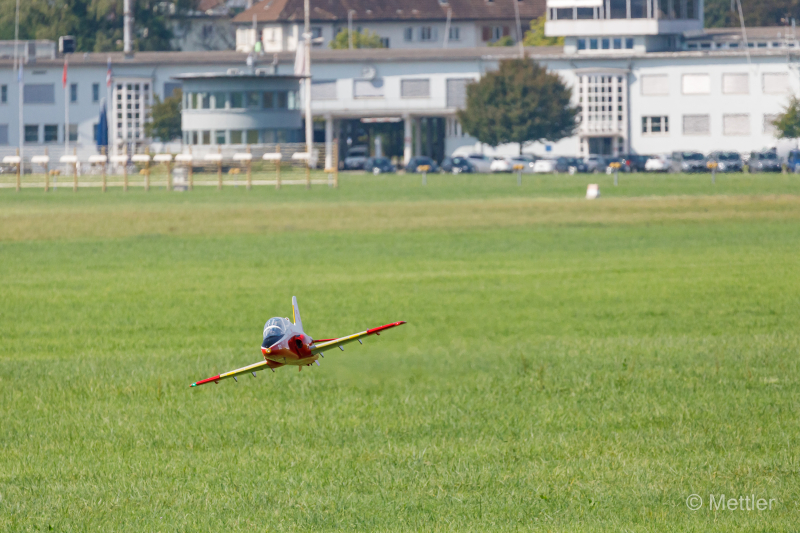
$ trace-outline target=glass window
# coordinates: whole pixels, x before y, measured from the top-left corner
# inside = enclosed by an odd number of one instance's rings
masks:
[[[413,39],[413,29],[412,27],[409,27],[405,28],[403,33],[404,35],[404,40],[407,41],[412,41]]]
[[[449,40],[453,40],[455,41],[460,39],[460,31],[459,27],[450,27],[449,32]]]
[[[259,93],[252,91],[246,93],[247,108],[255,108],[259,107]]]
[[[70,102],[72,103],[76,103],[78,99],[78,85],[77,83],[74,83],[70,84]]]
[[[298,92],[294,91],[288,91],[288,109],[294,110],[294,109],[300,109],[299,102]]]
[[[622,39],[620,38],[614,38],[613,41],[613,49],[622,49]]]
[[[44,125],[44,142],[48,143],[51,142],[58,142],[58,125]]]
[[[580,50],[585,50],[586,48],[586,40],[584,39],[578,39],[577,42],[577,49]]]
[[[242,134],[242,130],[231,130],[230,133],[230,138],[231,144],[242,144],[243,135]]]
[[[284,91],[279,91],[281,92],[277,92],[277,108],[282,109],[288,109],[288,92]]]
[[[429,41],[433,40],[432,35],[432,27],[428,26],[424,26],[420,28],[420,40],[423,41]]]
[[[195,145],[199,144],[198,141],[198,133],[197,131],[193,131],[192,133],[191,131],[192,139],[191,144]]]
[[[200,93],[201,103],[201,105],[202,109],[210,109],[210,94],[208,93]]]
[[[25,142],[32,143],[39,143],[39,125],[25,125],[24,136],[25,134]]]
[[[598,39],[594,38],[589,40],[591,50],[597,50],[598,48]]]
[[[1,86],[0,87],[0,103],[7,103],[8,93],[8,89],[7,85],[3,85]]]
[[[609,49],[610,49],[610,41],[608,38],[604,38],[601,42],[602,49],[606,50]]]
[[[258,130],[247,130],[246,139],[247,137],[247,143],[250,144],[256,144],[259,142],[258,139]]]
[[[234,92],[230,94],[231,98],[231,102],[230,107],[233,108],[243,108],[243,94],[240,92]]]
[[[226,144],[226,135],[224,130],[217,130],[215,133],[215,143],[219,145],[221,145]]]
[[[275,92],[269,91],[263,93],[263,107],[266,109],[271,109],[275,107]]]
[[[634,43],[634,39],[632,38],[626,38],[625,41],[625,48],[628,49],[633,49]]]
[[[210,131],[202,131],[202,144],[206,145],[211,144],[211,136]]]
[[[69,140],[70,142],[79,140],[78,139],[78,125],[76,124],[70,124],[69,127]]]
[[[93,83],[92,86],[92,102],[94,103],[99,102],[99,94],[100,90],[99,87],[99,83]]]
[[[226,104],[226,93],[222,92],[215,92],[214,95],[214,109],[224,109]]]

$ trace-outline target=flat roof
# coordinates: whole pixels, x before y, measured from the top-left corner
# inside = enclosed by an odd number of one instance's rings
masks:
[[[172,77],[173,79],[184,80],[200,80],[223,79],[258,79],[262,80],[267,79],[284,79],[297,80],[304,79],[305,76],[286,75],[249,73],[189,73],[177,75]]]

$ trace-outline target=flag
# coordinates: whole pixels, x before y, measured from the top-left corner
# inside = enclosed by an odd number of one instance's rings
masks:
[[[109,56],[107,59],[107,72],[106,79],[107,87],[111,87],[112,83],[112,74],[111,59]]]
[[[67,88],[68,76],[68,64],[66,56],[65,58],[63,71],[62,80],[62,85],[65,90]]]
[[[304,51],[305,44],[305,40],[298,40],[294,68],[294,72],[295,76],[305,76],[305,49]]]

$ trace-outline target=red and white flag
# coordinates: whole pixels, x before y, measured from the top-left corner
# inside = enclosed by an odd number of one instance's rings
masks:
[[[64,89],[66,89],[68,80],[68,62],[66,56],[65,58],[63,72],[62,81],[62,85]]]

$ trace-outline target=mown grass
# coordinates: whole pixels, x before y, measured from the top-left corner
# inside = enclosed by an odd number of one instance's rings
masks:
[[[543,179],[537,191],[496,179],[418,183],[345,176],[340,190],[312,189],[196,191],[190,195],[159,192],[0,193],[0,530],[112,531],[529,530],[556,531],[795,531],[798,514],[798,368],[800,308],[798,198],[792,176],[742,177],[738,189],[676,191],[669,182],[620,184],[619,197],[589,202],[567,197],[563,178]],[[192,381],[259,360],[260,327],[269,316],[290,314],[290,296],[297,294],[307,331],[324,338],[403,318],[409,324],[325,358],[321,366],[189,389]],[[771,511],[709,511],[708,494],[753,495],[777,500]],[[704,496],[705,508],[692,513],[684,502],[693,492]]]

